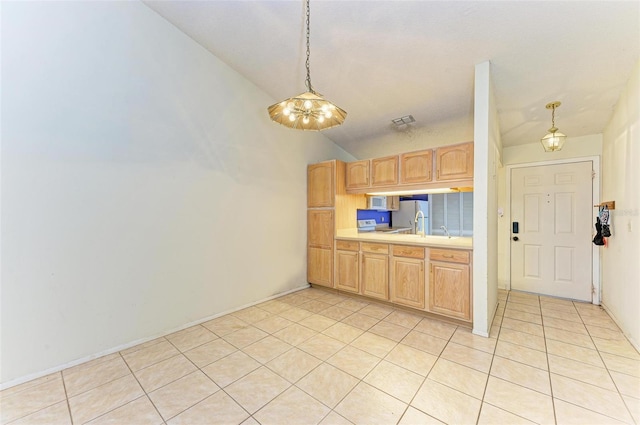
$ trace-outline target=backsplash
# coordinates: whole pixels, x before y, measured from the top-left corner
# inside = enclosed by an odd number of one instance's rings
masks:
[[[375,219],[377,224],[381,224],[386,223],[387,225],[390,221],[390,212],[388,211],[366,210],[363,210],[357,209],[357,220],[371,219]]]

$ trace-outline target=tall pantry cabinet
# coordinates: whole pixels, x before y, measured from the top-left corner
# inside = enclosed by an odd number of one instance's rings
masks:
[[[309,283],[330,287],[334,287],[333,266],[335,249],[334,248],[334,238],[336,229],[356,228],[356,208],[366,208],[366,199],[364,195],[347,195],[345,189],[345,180],[346,164],[338,159],[309,165],[307,172],[307,279]]]

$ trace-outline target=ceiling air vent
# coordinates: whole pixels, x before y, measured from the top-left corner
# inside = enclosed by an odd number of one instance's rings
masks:
[[[392,121],[396,126],[400,126],[409,124],[415,122],[415,118],[411,115],[407,115],[402,117],[394,119]]]

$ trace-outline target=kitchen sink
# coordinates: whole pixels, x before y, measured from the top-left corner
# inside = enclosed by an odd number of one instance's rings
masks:
[[[395,234],[410,234],[411,228],[404,227],[393,228],[395,227],[389,227],[387,228],[377,228],[375,231],[378,233],[385,233],[390,234],[388,233]]]
[[[442,239],[440,240],[448,239],[452,240],[457,239],[460,237],[458,236],[453,236],[449,237],[440,235],[429,235],[423,236],[419,234],[407,234],[406,236],[414,238],[435,239]]]

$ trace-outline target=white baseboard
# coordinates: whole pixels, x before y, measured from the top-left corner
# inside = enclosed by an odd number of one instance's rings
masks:
[[[0,384],[0,390],[2,390],[67,369],[92,360],[130,348],[135,346],[182,330],[243,309],[298,291],[309,288],[309,284],[283,292],[236,308],[219,313],[182,325],[181,326],[162,333],[147,337],[114,347],[76,360],[25,376]]]
[[[607,313],[612,319],[620,329],[627,339],[635,349],[639,352],[640,352],[640,344],[631,337],[628,332],[626,332],[624,328],[621,324],[620,322],[612,312],[604,303],[599,304]]]

